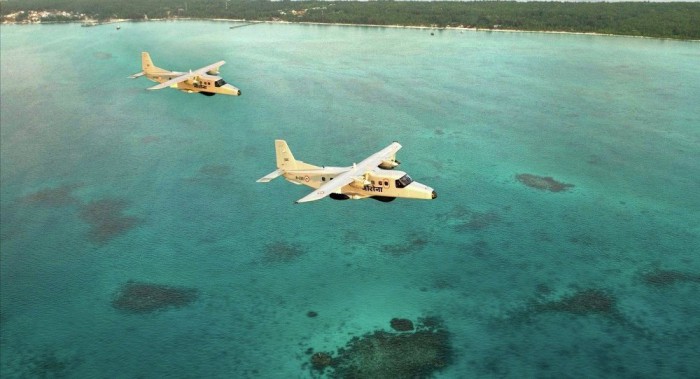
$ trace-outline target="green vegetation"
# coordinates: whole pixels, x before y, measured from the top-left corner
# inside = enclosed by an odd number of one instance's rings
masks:
[[[461,26],[483,28],[603,33],[681,39],[700,39],[700,2],[653,3],[643,2],[601,3],[489,1],[465,2],[439,1],[433,2],[375,1],[366,2],[348,1],[276,1],[250,0],[29,0],[0,0],[0,14],[5,15],[22,10],[59,10],[83,14],[100,19],[119,18],[132,19],[176,17],[242,19],[253,21],[268,21],[272,20],[302,22],[451,27]]]

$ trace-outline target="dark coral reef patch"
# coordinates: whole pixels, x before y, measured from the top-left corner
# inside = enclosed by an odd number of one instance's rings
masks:
[[[501,216],[495,210],[479,211],[460,205],[456,205],[448,212],[438,215],[439,221],[443,224],[451,225],[457,232],[465,232],[482,230],[498,224],[501,220]]]
[[[378,378],[389,379],[412,378],[429,378],[436,372],[452,363],[453,355],[449,334],[445,328],[441,319],[434,317],[418,319],[415,333],[396,333],[379,330],[351,339],[344,348],[340,348],[336,356],[324,355],[312,360],[312,368],[323,371],[327,367],[331,367],[332,371],[327,375],[331,378]]]
[[[659,287],[667,286],[683,282],[689,282],[700,283],[700,275],[681,271],[673,270],[654,269],[654,270],[645,272],[641,274],[641,279],[644,284]]]
[[[381,248],[384,253],[387,253],[393,256],[400,256],[412,253],[418,251],[422,249],[427,245],[428,241],[427,239],[420,237],[415,237],[405,242],[398,244],[394,244],[382,245]]]
[[[556,300],[538,302],[532,305],[532,311],[537,313],[552,312],[562,312],[580,315],[592,314],[613,315],[617,315],[616,298],[605,291],[597,289],[586,289],[574,293]]]
[[[645,338],[650,336],[652,332],[638,325],[625,317],[618,307],[618,298],[608,291],[595,288],[580,289],[570,294],[555,298],[551,298],[552,289],[545,284],[538,284],[537,289],[538,296],[535,300],[531,300],[523,309],[511,313],[507,319],[507,323],[518,322],[523,322],[527,323],[535,321],[535,317],[545,314],[566,314],[576,317],[597,316],[607,320],[612,323]]]
[[[479,230],[484,229],[495,224],[500,220],[500,216],[496,212],[492,211],[488,211],[486,212],[472,212],[468,220],[459,225],[456,229],[459,230]]]
[[[333,360],[331,354],[324,352],[318,352],[311,355],[311,360],[312,368],[316,370],[323,371],[327,367],[331,366],[333,364]]]
[[[413,322],[411,320],[402,318],[394,318],[390,320],[390,325],[394,330],[399,331],[412,331],[414,328]]]
[[[51,188],[46,188],[20,198],[20,202],[28,204],[32,204],[50,207],[57,207],[75,205],[79,203],[79,200],[73,196],[72,192],[80,186],[78,185],[63,185],[63,186]]]
[[[65,378],[74,377],[74,370],[83,363],[83,359],[79,357],[60,355],[55,351],[48,350],[40,352],[28,352],[18,363],[22,366],[15,374],[21,378]]]
[[[284,242],[275,242],[266,245],[264,250],[262,259],[263,263],[288,263],[298,259],[306,253],[306,250],[298,245]]]
[[[232,171],[231,166],[223,164],[213,164],[209,165],[205,165],[200,168],[199,173],[207,177],[224,177],[229,175]]]
[[[107,52],[101,51],[93,53],[93,55],[94,57],[101,60],[108,60],[112,58],[112,54]]]
[[[111,305],[116,309],[130,313],[144,314],[162,310],[169,308],[180,308],[188,305],[194,302],[198,297],[198,291],[195,289],[169,286],[165,285],[129,281],[121,288],[113,300]]]
[[[529,174],[525,173],[516,175],[516,179],[526,186],[542,190],[553,192],[560,192],[568,190],[570,188],[574,187],[574,185],[556,181],[551,177],[546,177]]]
[[[80,212],[80,217],[91,225],[91,229],[89,233],[90,240],[100,243],[104,243],[117,236],[126,232],[138,224],[140,220],[134,217],[124,215],[123,212],[127,205],[126,201],[119,199],[102,199],[100,200],[92,201],[82,206]]]

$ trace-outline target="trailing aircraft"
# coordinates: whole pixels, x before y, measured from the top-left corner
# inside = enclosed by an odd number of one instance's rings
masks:
[[[237,96],[241,96],[241,91],[237,88],[227,83],[218,75],[219,67],[226,63],[223,60],[196,70],[187,72],[181,72],[165,70],[154,65],[148,52],[142,52],[142,71],[128,77],[133,79],[144,76],[150,80],[161,84],[147,88],[150,90],[156,90],[168,87],[174,88],[189,93],[200,93],[204,95],[211,96],[218,94]]]
[[[402,147],[398,142],[394,142],[388,146],[358,163],[348,167],[337,167],[317,166],[296,160],[285,140],[275,140],[277,170],[257,180],[257,182],[266,183],[280,176],[295,184],[308,186],[316,189],[311,193],[295,202],[300,203],[317,200],[327,197],[337,200],[359,199],[370,198],[384,202],[390,202],[399,197],[415,199],[434,199],[438,196],[432,188],[417,182],[404,172],[392,169],[400,164],[395,157],[397,151]]]

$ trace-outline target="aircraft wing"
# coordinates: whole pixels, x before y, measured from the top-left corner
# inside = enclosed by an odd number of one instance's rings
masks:
[[[178,83],[182,82],[186,80],[195,76],[203,74],[214,69],[216,69],[226,63],[223,60],[218,62],[201,68],[194,71],[191,71],[154,86],[147,88],[150,90],[156,90],[166,88]]]
[[[379,166],[383,161],[392,157],[402,146],[397,142],[393,142],[392,144],[367,158],[358,164],[354,164],[352,168],[345,172],[337,176],[308,195],[295,202],[298,203],[307,202],[322,199],[346,185],[350,184],[357,178],[362,176],[367,172],[372,170]]]

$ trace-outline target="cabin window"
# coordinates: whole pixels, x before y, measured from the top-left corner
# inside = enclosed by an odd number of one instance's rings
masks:
[[[215,82],[215,87],[220,87],[226,85],[224,84],[228,84],[222,79],[220,79]]]
[[[375,185],[375,181],[373,179],[371,182],[372,187],[373,186]]]
[[[413,181],[411,177],[407,174],[402,177],[396,180],[396,187],[399,188],[403,188],[409,185]]]
[[[322,181],[325,181],[327,179],[325,177],[321,177]]]
[[[389,186],[389,182],[388,181],[384,181],[384,186],[388,187]]]

